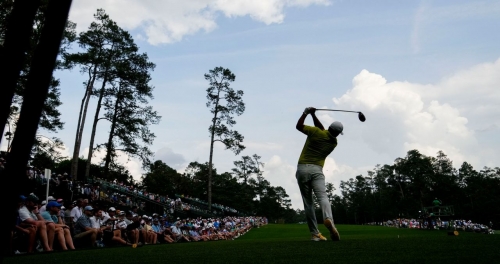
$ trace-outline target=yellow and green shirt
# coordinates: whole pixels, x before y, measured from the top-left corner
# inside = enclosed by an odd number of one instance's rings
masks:
[[[298,164],[314,164],[323,167],[326,157],[334,150],[337,145],[337,138],[331,135],[328,130],[322,130],[316,127],[304,125],[303,132],[308,136],[305,143],[299,159]]]

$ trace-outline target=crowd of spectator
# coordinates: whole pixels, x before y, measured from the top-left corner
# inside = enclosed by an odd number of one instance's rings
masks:
[[[49,182],[52,195],[40,200],[34,193],[26,196],[20,196],[18,200],[18,216],[15,228],[12,232],[12,239],[10,245],[12,252],[17,254],[43,252],[50,252],[54,250],[73,250],[86,247],[105,247],[117,245],[131,246],[133,247],[154,244],[222,240],[234,240],[247,232],[253,227],[267,224],[267,219],[263,217],[235,217],[229,216],[211,217],[173,218],[174,210],[207,212],[203,208],[182,201],[181,199],[203,203],[201,200],[179,195],[176,199],[147,192],[141,189],[115,182],[101,181],[97,184],[86,184],[79,182],[73,182],[67,174],[52,174],[48,179],[39,169],[28,167],[27,176],[43,188]],[[164,214],[139,215],[139,209],[144,213],[145,199],[164,205]],[[71,192],[71,197],[77,197],[74,201],[53,198],[61,190]],[[233,209],[222,205],[214,205],[222,210],[237,212]],[[121,211],[115,208],[126,208]],[[114,188],[105,188],[110,186]]]
[[[193,210],[205,213],[217,215],[218,214],[223,214],[229,212],[235,215],[240,213],[239,211],[233,208],[219,204],[215,203],[212,204],[212,207],[221,210],[219,211],[215,210],[209,211],[205,207],[208,206],[208,202],[205,201],[198,198],[194,198],[186,195],[178,195],[174,198],[170,198],[166,195],[162,195],[146,192],[148,191],[136,187],[132,185],[128,186],[122,182],[112,181],[108,181],[100,179],[98,180],[101,185],[108,186],[112,187],[119,190],[123,192],[130,193],[140,197],[149,199],[149,200],[164,204],[171,210]],[[196,205],[192,203],[188,203],[182,202],[182,198],[183,199],[201,204],[206,206],[202,207]]]
[[[400,218],[381,222],[372,222],[367,224],[372,225],[378,225],[390,227],[405,228],[427,229],[436,230],[460,230],[470,232],[482,233],[487,234],[494,234],[493,225],[491,221],[488,225],[483,224],[475,223],[470,220],[441,220],[440,218],[424,219],[413,219]]]
[[[18,254],[22,253],[49,252],[55,250],[74,250],[81,247],[105,247],[119,245],[136,247],[146,245],[169,243],[211,241],[222,240],[233,240],[243,235],[252,228],[267,224],[267,219],[263,217],[234,217],[200,218],[172,219],[165,215],[152,214],[151,216],[137,214],[138,207],[125,211],[118,210],[114,207],[101,208],[96,204],[91,204],[88,199],[79,199],[71,203],[71,207],[67,208],[63,205],[64,201],[50,196],[43,201],[33,194],[19,197],[19,212],[18,221],[15,229],[12,233],[12,250]]]

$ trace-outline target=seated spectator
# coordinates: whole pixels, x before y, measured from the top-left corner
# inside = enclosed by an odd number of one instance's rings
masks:
[[[173,243],[177,242],[176,237],[171,230],[171,227],[169,226],[164,226],[163,229],[164,235],[169,239],[166,239],[167,242],[172,241],[171,243]]]
[[[147,243],[145,244],[156,244],[157,242],[157,235],[153,230],[151,225],[151,221],[152,222],[150,218],[149,218],[145,220],[145,224],[144,227],[147,233]]]
[[[204,241],[208,241],[213,240],[208,227],[203,227],[202,229],[201,227],[201,231],[200,233],[202,237],[203,240],[204,238]]]
[[[77,240],[87,240],[85,244],[86,244],[92,247],[96,246],[96,241],[98,230],[92,227],[91,223],[90,218],[93,214],[93,208],[90,206],[85,206],[84,209],[83,213],[78,219],[75,224],[75,234],[74,239]]]
[[[110,229],[104,223],[103,211],[100,209],[95,208],[93,212],[93,216],[91,217],[90,218],[92,228],[94,228],[97,230],[97,234],[96,241],[98,247],[102,247],[104,246],[103,241],[103,234],[104,230]]]
[[[54,201],[50,201],[46,207],[46,211],[40,214],[44,219],[49,222],[53,222],[55,225],[55,234],[59,242],[62,249],[64,250],[68,250],[68,248],[73,250],[75,249],[69,228],[63,221],[60,216],[60,209],[62,205]]]
[[[171,231],[174,237],[173,237],[176,242],[181,241],[191,242],[190,241],[188,237],[183,235],[182,232],[182,230],[180,228],[181,225],[180,221],[178,221],[172,226],[171,227]]]
[[[172,238],[169,235],[165,234],[164,228],[161,225],[159,219],[155,218],[153,221],[152,228],[158,238],[158,241],[164,241],[162,242],[172,243],[174,242]]]
[[[108,211],[109,214],[111,218],[106,222],[106,224],[109,228],[107,232],[111,232],[110,236],[112,237],[105,239],[105,243],[110,242],[114,242],[123,245],[133,245],[133,244],[126,241],[122,236],[122,232],[118,225],[119,221],[120,223],[120,218],[115,218],[115,214],[118,210],[114,211]]]
[[[14,231],[16,231],[12,234],[14,239],[18,238],[23,240],[23,244],[25,244],[23,239],[27,239],[27,252],[29,253],[33,253],[35,248],[36,236],[37,232],[36,227],[30,224],[22,223],[22,222],[18,216],[17,218],[17,222]],[[18,211],[23,206],[26,199],[22,194],[19,199],[18,207]]]
[[[43,200],[41,204],[43,205],[39,208],[40,213],[42,213],[46,211],[46,205],[47,201],[45,200]],[[56,199],[52,196],[50,196],[47,198],[48,202],[55,201]]]
[[[139,241],[140,236],[138,228],[140,224],[138,217],[134,216],[133,217],[133,212],[129,211],[127,212],[126,212],[124,221],[127,224],[126,231],[127,236],[130,242],[133,244],[141,245]]]
[[[37,234],[42,244],[44,251],[53,251],[52,246],[54,238],[55,228],[54,223],[47,222],[41,217],[37,207],[35,203],[39,200],[35,195],[30,195],[26,200],[25,205],[21,207],[18,211],[21,222],[25,225],[31,225],[37,230]]]
[[[142,218],[139,219],[139,224],[138,229],[143,242],[144,242],[145,245],[148,242],[147,231],[145,228],[145,222],[148,217],[147,215],[143,215]]]
[[[203,233],[204,229],[200,226],[199,226],[195,229],[196,233],[198,233],[200,237],[203,241],[208,241],[210,240],[208,236],[204,234]]]
[[[72,219],[72,223],[76,223],[80,217],[81,216],[83,215],[83,201],[82,199],[78,199],[74,205],[70,213],[70,215]]]
[[[199,234],[196,232],[194,227],[190,228],[187,228],[189,236],[189,238],[192,240],[190,241],[194,241],[196,242],[202,240]]]

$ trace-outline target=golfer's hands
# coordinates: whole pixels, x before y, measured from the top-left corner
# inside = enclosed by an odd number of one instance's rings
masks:
[[[310,114],[314,114],[316,110],[316,108],[312,107],[309,107],[305,108],[305,109],[303,113],[305,115]]]
[[[310,112],[311,107],[306,107],[304,110],[303,114],[306,115],[308,115]]]

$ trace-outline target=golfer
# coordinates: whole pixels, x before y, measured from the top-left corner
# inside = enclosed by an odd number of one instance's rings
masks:
[[[337,136],[343,132],[343,125],[337,121],[333,122],[326,131],[315,115],[316,108],[309,107],[304,110],[302,115],[297,122],[296,129],[307,135],[307,138],[299,159],[297,168],[296,177],[301,193],[308,225],[311,235],[311,240],[316,241],[325,241],[327,240],[318,230],[313,199],[313,191],[317,198],[323,214],[324,224],[327,228],[333,241],[340,241],[340,236],[334,225],[331,206],[326,193],[325,181],[325,177],[322,171],[326,157],[332,152],[337,145]],[[304,121],[308,114],[311,114],[315,127],[304,125]]]

